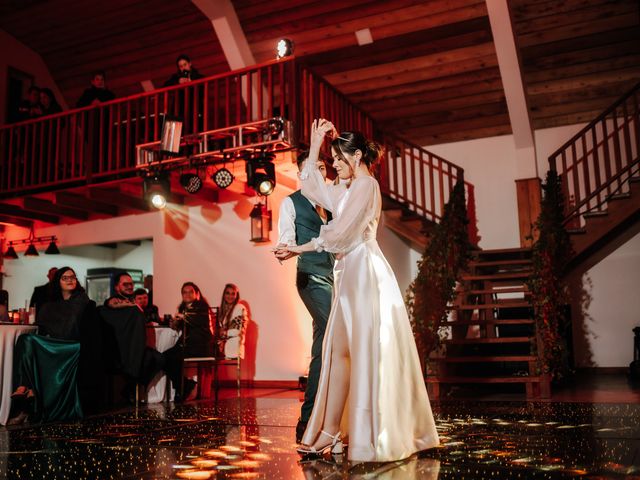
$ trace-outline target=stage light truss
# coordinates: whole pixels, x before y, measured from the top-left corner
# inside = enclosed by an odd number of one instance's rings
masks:
[[[146,143],[136,145],[136,169],[143,171],[148,171],[152,169],[173,170],[185,168],[196,168],[204,166],[222,164],[237,160],[241,160],[245,157],[247,152],[256,151],[278,152],[290,150],[294,147],[292,122],[288,120],[277,117],[264,120],[253,122],[182,136],[181,146],[184,154],[167,158],[161,158],[160,149],[160,141]]]

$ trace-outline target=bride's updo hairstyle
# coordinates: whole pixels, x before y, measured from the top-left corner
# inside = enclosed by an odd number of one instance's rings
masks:
[[[347,132],[342,133],[332,141],[332,147],[338,154],[342,160],[346,161],[344,154],[354,155],[357,150],[362,151],[362,161],[370,168],[379,161],[383,153],[383,148],[378,143],[369,140],[360,132]]]

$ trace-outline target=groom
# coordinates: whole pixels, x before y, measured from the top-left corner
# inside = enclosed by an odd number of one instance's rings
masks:
[[[321,366],[322,345],[332,301],[334,255],[326,252],[309,252],[299,255],[297,261],[296,285],[299,295],[313,319],[313,339],[308,378],[300,417],[296,427],[296,441],[300,443],[312,411],[318,385]],[[298,190],[283,200],[280,206],[278,247],[304,244],[319,235],[321,226],[331,220],[331,214],[318,205],[313,204]],[[298,170],[302,171],[309,152],[301,152],[297,158]],[[279,261],[288,259],[296,254],[290,253],[281,254],[275,253]],[[317,166],[326,180],[326,165],[320,160]]]

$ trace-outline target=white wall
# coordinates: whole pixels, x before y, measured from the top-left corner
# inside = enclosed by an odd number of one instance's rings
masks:
[[[116,249],[102,247],[93,245],[60,247],[61,255],[46,255],[42,252],[47,245],[41,245],[39,257],[25,257],[20,253],[18,259],[14,260],[5,259],[4,267],[7,275],[4,279],[4,287],[10,294],[10,309],[24,307],[25,301],[29,301],[34,287],[48,282],[46,276],[49,269],[53,267],[71,266],[75,271],[84,287],[87,270],[93,268],[105,268],[110,267],[140,269],[146,274],[153,274],[153,246],[151,241],[143,241],[140,246],[118,244]]]
[[[0,56],[0,125],[5,124],[6,114],[7,70],[9,66],[28,74],[33,75],[35,84],[40,87],[47,87],[52,89],[58,101],[65,110],[67,105],[62,95],[41,56],[22,43],[4,30],[0,30],[0,50],[2,53]]]
[[[620,247],[605,259],[572,283],[572,312],[578,312],[574,317],[573,329],[576,365],[583,367],[627,367],[633,359],[633,327],[640,327],[640,296],[638,292],[640,281],[640,233]]]

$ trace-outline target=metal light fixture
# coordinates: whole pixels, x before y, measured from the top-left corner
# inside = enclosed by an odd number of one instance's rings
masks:
[[[35,245],[39,243],[50,243],[44,253],[47,254],[61,254],[56,243],[58,238],[54,235],[36,237],[35,235],[33,227],[31,227],[29,237],[24,239],[9,241],[7,250],[3,256],[6,259],[18,259],[17,253],[13,245],[20,245],[29,244],[23,256],[40,256]]]
[[[258,243],[269,242],[269,233],[271,229],[271,213],[266,203],[259,203],[255,205],[250,214],[251,226],[251,241]]]
[[[277,137],[281,134],[284,129],[284,120],[280,117],[275,117],[268,120],[266,125],[266,129],[264,130],[264,134],[272,137]]]
[[[30,243],[24,254],[24,256],[39,256],[39,254],[34,244],[32,243]]]
[[[156,172],[144,178],[143,187],[143,198],[147,201],[156,209],[162,209],[166,207],[167,201],[170,191],[170,178],[168,173],[162,172]]]
[[[247,183],[252,188],[261,196],[267,196],[271,194],[276,186],[275,167],[272,160],[276,157],[273,153],[264,151],[250,154],[246,160]]]
[[[7,250],[4,254],[4,258],[7,259],[18,259],[18,256],[12,244],[12,242],[9,242],[9,245]]]
[[[294,46],[293,42],[290,39],[284,38],[278,41],[276,48],[276,58],[279,59],[289,56],[293,54]]]
[[[47,248],[44,253],[49,255],[56,254],[60,254],[60,252],[55,241],[53,239],[49,244]]]
[[[180,176],[180,183],[186,192],[191,194],[195,194],[202,189],[203,185],[203,181],[197,174],[191,173],[185,173]]]
[[[169,155],[175,155],[179,153],[181,140],[182,127],[183,123],[182,120],[176,117],[165,116],[162,130],[160,148],[160,152]]]
[[[214,182],[219,188],[224,189],[228,188],[233,182],[234,178],[233,174],[225,167],[223,167],[215,172],[211,177]]]

